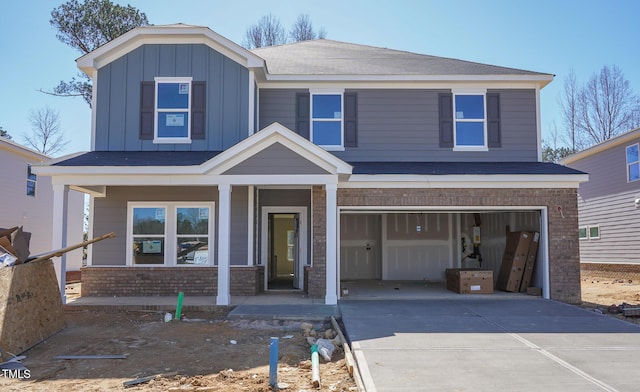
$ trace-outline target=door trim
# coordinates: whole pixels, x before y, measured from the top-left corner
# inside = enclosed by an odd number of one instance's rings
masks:
[[[264,279],[264,290],[268,292],[268,241],[267,237],[268,229],[268,214],[272,213],[279,214],[285,214],[287,213],[298,214],[299,218],[299,242],[297,262],[298,264],[298,275],[296,277],[299,289],[304,291],[304,268],[307,255],[308,224],[307,221],[308,207],[304,206],[263,206],[261,209],[261,243],[260,260],[265,270]]]

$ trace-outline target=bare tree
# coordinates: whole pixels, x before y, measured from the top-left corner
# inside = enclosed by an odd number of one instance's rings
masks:
[[[639,99],[632,90],[630,84],[619,67],[613,65],[612,67],[604,66],[599,73],[594,74],[580,91],[577,103],[577,129],[584,134],[591,144],[597,144],[609,139],[631,128],[638,119],[637,111],[640,110]]]
[[[252,49],[268,46],[279,45],[286,43],[286,33],[279,19],[270,14],[269,14],[262,17],[257,24],[250,26],[247,30],[245,36],[245,48]]]
[[[308,14],[300,14],[291,29],[289,34],[292,40],[296,42],[316,39],[316,33],[314,32],[311,20]]]
[[[566,143],[573,152],[580,150],[585,146],[577,129],[578,110],[577,112],[579,89],[576,76],[574,69],[571,69],[564,80],[563,89],[558,100],[561,110],[562,121],[564,125],[564,138]]]
[[[46,155],[53,155],[60,152],[65,148],[69,141],[64,138],[64,133],[60,127],[58,112],[48,107],[30,111],[29,120],[32,126],[32,131],[31,135],[23,135],[26,145]]]

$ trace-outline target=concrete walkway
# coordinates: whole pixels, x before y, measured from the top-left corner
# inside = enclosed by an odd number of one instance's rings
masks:
[[[638,391],[640,380],[637,376],[637,367],[640,362],[640,326],[622,321],[565,304],[533,297],[491,299],[457,295],[457,299],[419,300],[340,301],[340,308],[343,321],[368,392],[381,391],[561,391],[565,392],[608,391]]]

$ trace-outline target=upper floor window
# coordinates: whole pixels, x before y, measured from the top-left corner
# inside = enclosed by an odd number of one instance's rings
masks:
[[[156,123],[154,141],[158,143],[171,143],[190,142],[191,130],[191,124],[190,120],[191,110],[191,78],[159,77],[155,78],[156,86],[155,125]]]
[[[638,143],[626,147],[627,176],[628,182],[640,180],[640,172],[639,149],[639,144]]]
[[[35,198],[36,192],[36,184],[37,178],[36,174],[32,173],[32,169],[31,165],[27,165],[27,174],[26,195],[29,196],[34,196]]]
[[[329,150],[339,150],[344,148],[343,139],[343,92],[329,91],[311,91],[311,138],[312,142]]]
[[[467,150],[487,150],[486,114],[485,91],[454,91],[453,107],[454,119],[454,149]]]

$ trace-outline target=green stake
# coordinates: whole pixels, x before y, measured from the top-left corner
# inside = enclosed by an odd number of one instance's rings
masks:
[[[180,320],[181,316],[182,305],[183,303],[184,294],[183,292],[179,292],[178,297],[176,311],[174,320]]]

